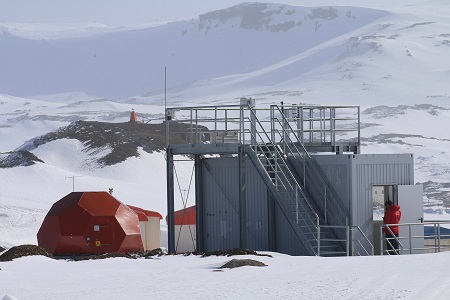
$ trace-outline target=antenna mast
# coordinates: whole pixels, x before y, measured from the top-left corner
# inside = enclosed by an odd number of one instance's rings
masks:
[[[64,177],[67,179],[72,179],[73,185],[72,183],[73,187],[73,191],[74,193],[74,188],[75,178],[78,177],[83,177],[81,176],[77,176],[73,175],[73,176]]]

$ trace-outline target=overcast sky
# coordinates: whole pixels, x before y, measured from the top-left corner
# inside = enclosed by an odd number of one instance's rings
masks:
[[[136,24],[165,20],[188,19],[194,18],[203,13],[232,6],[245,1],[239,0],[123,0],[0,0],[0,22],[28,22],[55,23],[78,22],[97,22],[109,25]],[[379,5],[383,3],[394,3],[397,5],[421,1],[417,0],[295,0],[279,0],[269,1],[261,0],[254,0],[250,2],[269,2],[282,3],[301,6],[353,5],[364,6]]]

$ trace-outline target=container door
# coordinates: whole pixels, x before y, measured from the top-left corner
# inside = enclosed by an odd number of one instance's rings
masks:
[[[398,185],[398,203],[400,206],[402,214],[400,222],[401,224],[410,223],[414,223],[417,225],[405,225],[401,226],[399,235],[401,244],[405,250],[402,254],[416,254],[423,253],[424,243],[424,229],[423,225],[418,225],[418,223],[422,223],[424,215],[423,208],[423,185]]]

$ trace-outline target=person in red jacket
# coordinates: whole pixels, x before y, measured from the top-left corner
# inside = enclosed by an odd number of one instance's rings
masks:
[[[385,235],[387,243],[388,255],[394,255],[399,254],[398,242],[399,230],[399,226],[388,226],[390,229],[390,232],[386,226],[382,228]],[[392,201],[387,200],[385,204],[385,212],[383,220],[383,224],[399,224],[401,217],[400,205],[393,205]]]

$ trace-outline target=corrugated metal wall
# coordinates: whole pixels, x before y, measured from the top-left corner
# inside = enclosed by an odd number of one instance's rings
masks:
[[[239,188],[239,171],[238,158],[215,158],[213,159],[202,159],[204,218],[204,251],[210,251],[240,247]],[[246,181],[246,243],[245,248],[263,251],[270,250],[293,255],[304,255],[308,252],[302,246],[290,225],[277,205],[273,201],[269,204],[267,188],[254,167],[248,159],[244,162]],[[271,225],[269,214],[273,216],[273,237],[269,234]]]
[[[240,248],[239,209],[239,177],[237,171],[237,160],[229,158],[222,158],[220,159],[204,159],[202,162],[203,186],[203,223],[204,227],[203,238],[205,252],[220,249]]]
[[[359,226],[373,244],[373,218],[372,185],[405,185],[414,184],[414,171],[413,158],[411,154],[363,154],[351,155],[320,155],[314,156],[316,160],[330,181],[335,186],[335,190],[343,203],[350,206],[350,214],[351,216],[350,225]],[[363,242],[364,239],[355,231],[353,237]],[[357,252],[362,249],[356,247],[353,251]]]
[[[246,208],[247,230],[247,248],[257,250],[269,250],[268,223],[268,213],[267,190],[266,186],[249,160],[246,160],[245,164],[246,184],[247,188],[246,197],[247,204]]]
[[[204,245],[205,251],[213,251],[217,249],[228,249],[241,247],[240,243],[239,190],[239,171],[238,158],[215,158],[211,159],[203,159],[202,162],[204,210],[203,209],[204,225]],[[256,250],[269,250],[268,229],[268,216],[267,189],[256,171],[249,161],[245,161],[246,187],[246,220],[247,236],[245,248]]]

